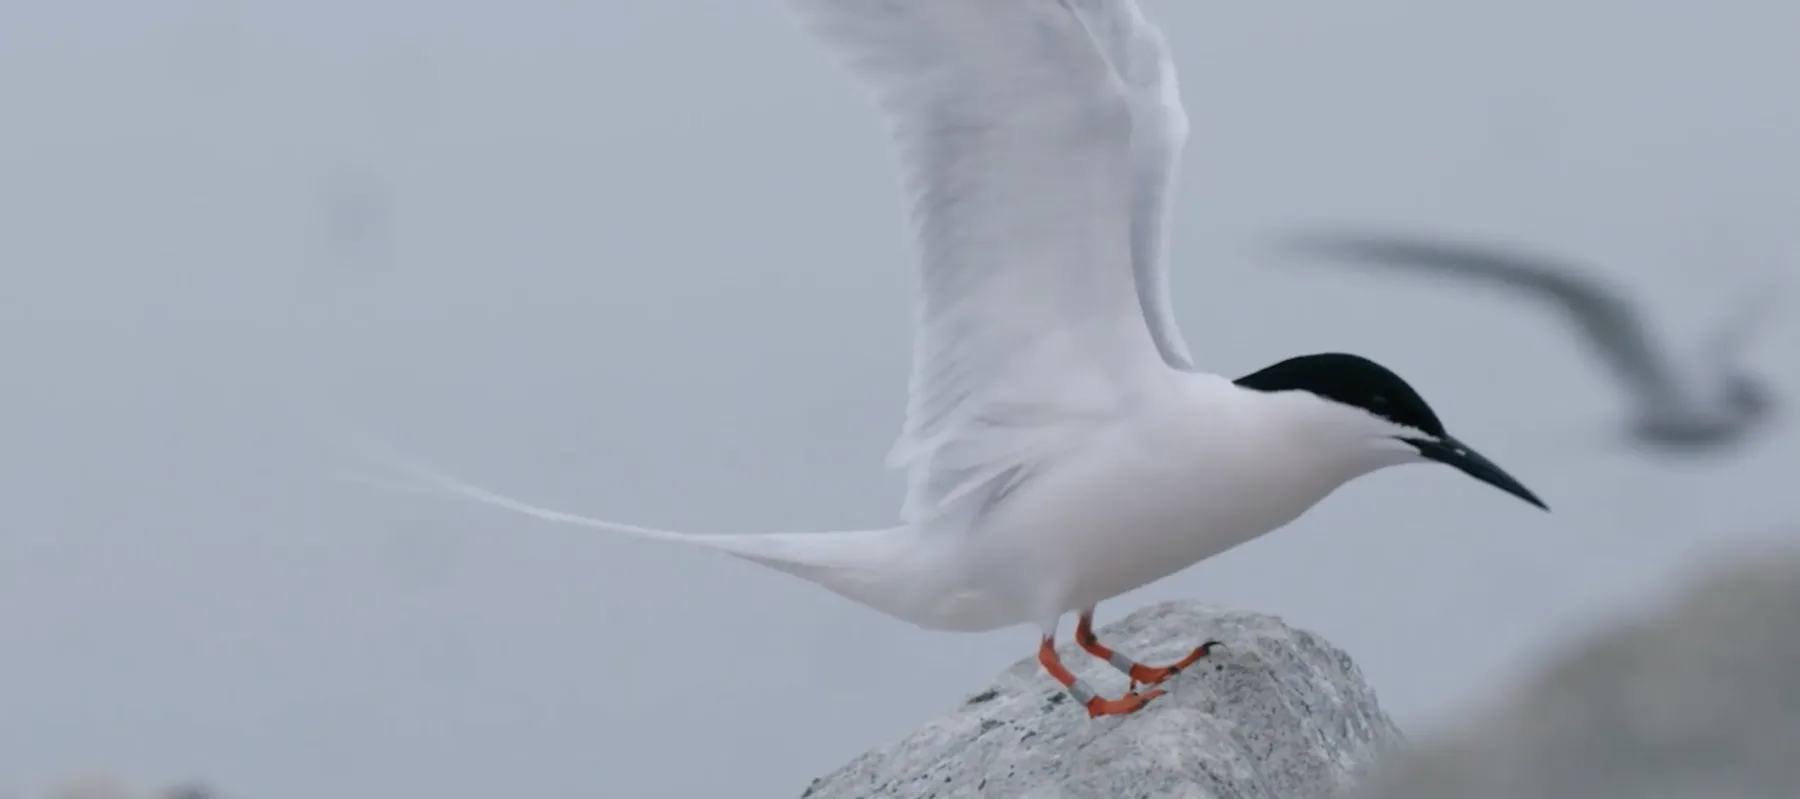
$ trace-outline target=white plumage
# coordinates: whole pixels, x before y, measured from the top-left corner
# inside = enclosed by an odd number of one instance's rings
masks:
[[[1284,370],[1256,390],[1195,370],[1170,308],[1165,252],[1170,195],[1189,127],[1164,39],[1129,0],[790,0],[817,36],[834,48],[876,101],[889,126],[915,233],[918,284],[913,367],[904,424],[887,462],[906,471],[908,487],[898,527],[832,533],[692,535],[610,522],[541,508],[477,487],[401,455],[390,459],[443,489],[551,521],[711,547],[802,577],[900,619],[931,629],[976,631],[1023,623],[1039,625],[1046,668],[1096,715],[1132,711],[1155,693],[1100,700],[1059,666],[1049,645],[1061,615],[1080,610],[1083,630],[1094,605],[1281,526],[1353,477],[1389,465],[1424,460],[1415,441],[1474,458],[1454,441],[1305,390]],[[1137,679],[1157,682],[1173,670],[1147,669],[1085,638],[1083,644]],[[1411,393],[1392,373],[1367,362],[1368,375]]]

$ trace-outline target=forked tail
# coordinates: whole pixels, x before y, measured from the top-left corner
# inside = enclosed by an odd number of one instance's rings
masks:
[[[588,517],[535,505],[467,482],[413,458],[385,449],[371,455],[429,488],[546,521],[650,539],[690,544],[717,550],[805,579],[854,601],[923,626],[932,626],[926,609],[931,603],[929,576],[936,570],[928,560],[929,547],[913,527],[900,527],[832,532],[735,534],[698,534],[670,531]]]

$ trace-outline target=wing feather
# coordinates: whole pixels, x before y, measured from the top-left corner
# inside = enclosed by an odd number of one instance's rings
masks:
[[[791,0],[821,38],[838,50],[883,111],[899,161],[914,230],[918,275],[913,366],[905,424],[888,462],[908,471],[908,495],[901,514],[911,524],[956,527],[1033,474],[1034,468],[1130,403],[1163,369],[1140,308],[1132,267],[1132,108],[1114,70],[1079,16],[1065,0]]]
[[[1145,19],[1134,2],[1127,0],[1069,0],[1069,5],[1079,15],[1119,78],[1134,121],[1131,143],[1131,252],[1138,299],[1158,352],[1172,368],[1193,370],[1193,359],[1176,322],[1170,296],[1167,229],[1172,207],[1171,196],[1189,133],[1189,120],[1180,96],[1179,83],[1172,55],[1160,30]]]

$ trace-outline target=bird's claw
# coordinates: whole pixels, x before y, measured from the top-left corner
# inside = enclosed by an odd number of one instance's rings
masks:
[[[1202,658],[1210,655],[1213,647],[1223,645],[1215,640],[1208,640],[1179,661],[1164,667],[1152,667],[1139,664],[1134,666],[1129,673],[1130,681],[1130,690],[1135,692],[1139,684],[1156,685],[1172,677]]]
[[[1161,689],[1154,689],[1141,694],[1130,691],[1117,699],[1110,699],[1095,697],[1089,700],[1086,707],[1089,716],[1094,719],[1103,716],[1130,714],[1137,711],[1143,707],[1151,700],[1164,694]]]

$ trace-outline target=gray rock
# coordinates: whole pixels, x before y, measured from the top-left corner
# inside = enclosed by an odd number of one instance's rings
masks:
[[[1580,644],[1457,729],[1394,758],[1354,794],[1365,799],[1790,799],[1800,796],[1800,551],[1760,554],[1732,568],[1715,567],[1666,606],[1605,631]]]
[[[214,794],[197,785],[183,785],[157,791],[118,777],[102,774],[85,774],[64,781],[45,791],[19,794],[0,791],[0,799],[211,799]]]
[[[1402,740],[1349,656],[1313,634],[1289,627],[1272,616],[1222,610],[1194,603],[1167,603],[1145,608],[1097,632],[1104,642],[1149,664],[1172,663],[1208,637],[1224,643],[1211,656],[1163,684],[1166,693],[1135,714],[1092,720],[1043,673],[1034,656],[1021,661],[954,709],[897,742],[866,753],[830,775],[817,779],[805,792],[806,799],[1029,797],[1036,799],[1152,799],[1157,797],[1303,799],[1326,796],[1359,778],[1372,758],[1388,751]],[[1060,650],[1065,663],[1103,695],[1116,696],[1126,688],[1125,678],[1068,641]]]

